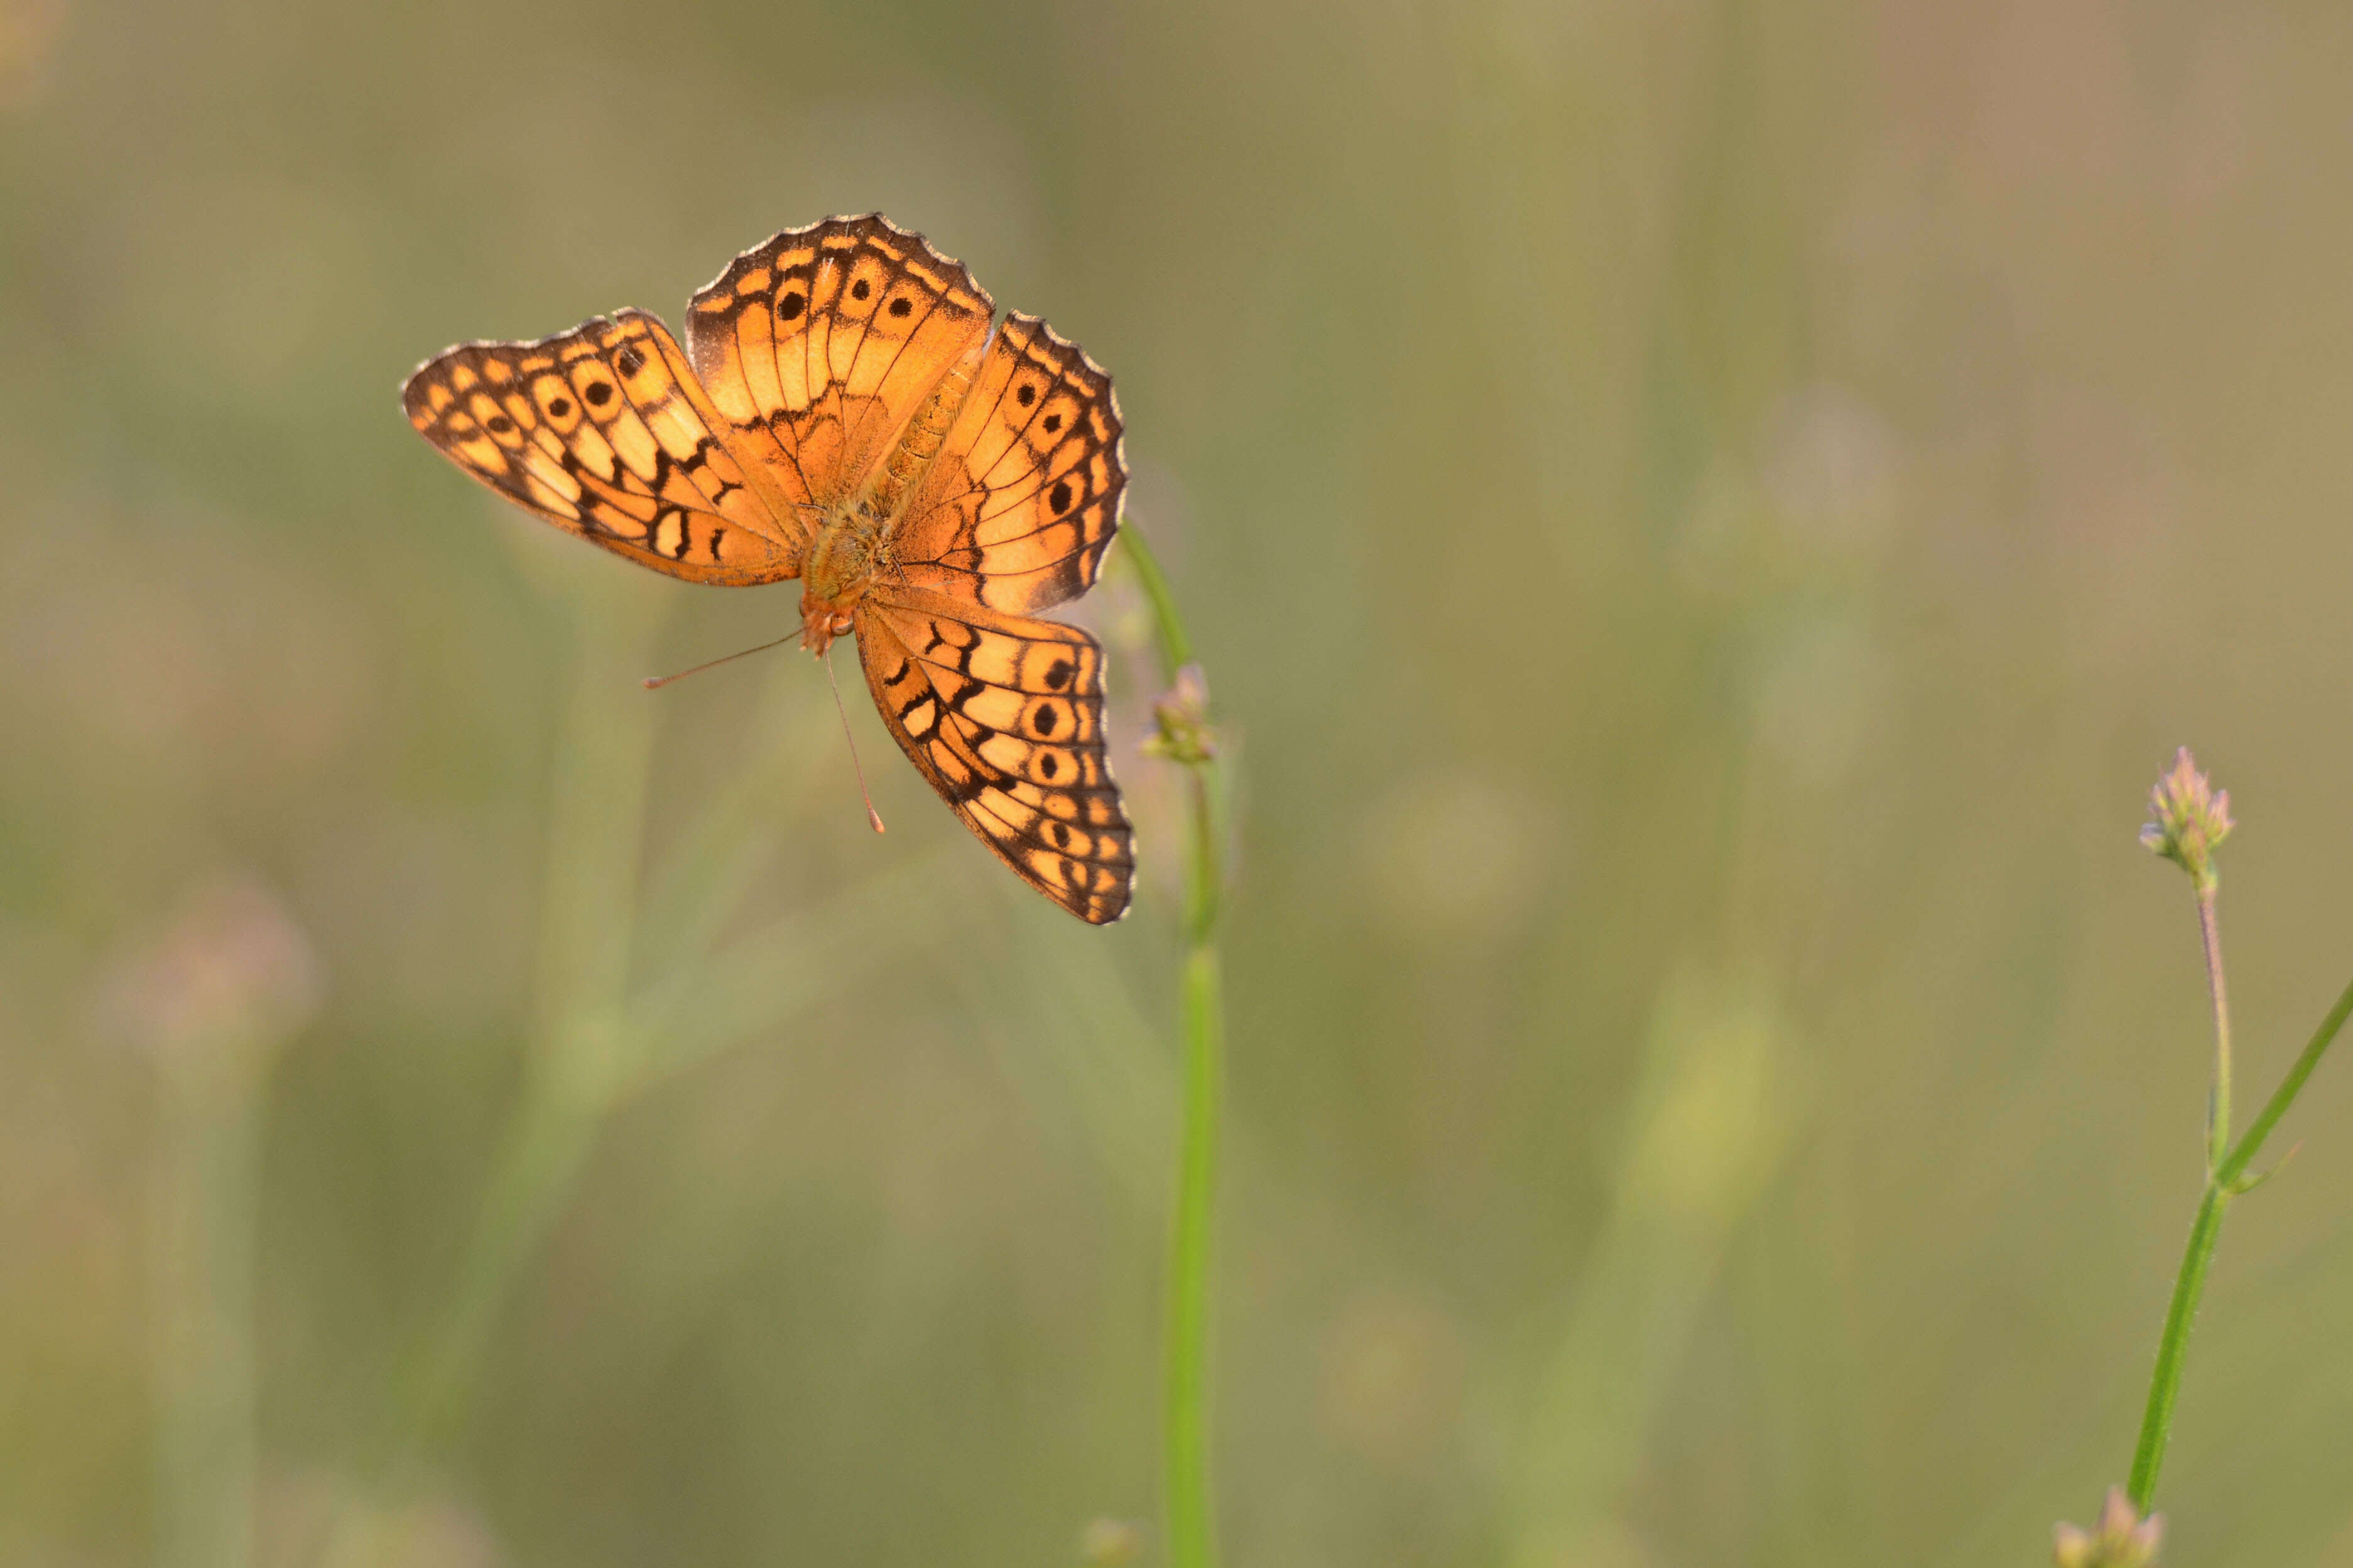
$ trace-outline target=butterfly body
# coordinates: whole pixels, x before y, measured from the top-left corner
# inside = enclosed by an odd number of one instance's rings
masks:
[[[1119,414],[1107,374],[1035,318],[996,311],[967,270],[877,215],[789,229],[742,256],[691,301],[683,345],[654,317],[629,310],[536,342],[464,343],[426,363],[404,387],[404,405],[418,432],[476,479],[559,527],[667,575],[724,586],[802,578],[802,644],[821,656],[835,638],[851,635],[886,728],[962,821],[1016,873],[1080,918],[1101,924],[1124,912],[1134,875],[1131,835],[1104,753],[1100,647],[1083,631],[1030,616],[1085,591],[1115,530],[1125,481]]]
[[[806,562],[801,612],[803,619],[802,646],[822,658],[833,637],[850,632],[855,610],[888,566],[882,523],[860,508],[827,518]]]

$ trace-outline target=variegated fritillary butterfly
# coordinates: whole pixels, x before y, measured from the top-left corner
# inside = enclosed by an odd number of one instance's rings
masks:
[[[835,637],[851,634],[882,719],[917,769],[970,829],[1018,875],[1083,921],[1105,924],[1125,911],[1133,880],[1132,834],[1104,755],[1102,648],[1085,631],[1029,616],[1086,591],[1117,528],[1125,479],[1121,419],[1107,374],[1039,319],[1014,311],[994,325],[995,303],[962,266],[879,216],[827,219],[749,249],[690,301],[683,349],[656,317],[629,309],[534,342],[468,342],[425,363],[404,385],[404,406],[418,432],[477,479],[553,523],[642,565],[695,583],[736,585],[803,578],[801,644],[821,657]]]

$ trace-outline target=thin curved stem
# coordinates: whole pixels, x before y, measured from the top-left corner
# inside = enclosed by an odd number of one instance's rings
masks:
[[[1178,1568],[1208,1568],[1217,1561],[1214,1507],[1210,1476],[1209,1301],[1222,1065],[1221,973],[1215,943],[1200,943],[1188,952],[1184,971],[1185,1057],[1181,1145],[1170,1258],[1165,1352],[1165,1476],[1168,1561]]]
[[[2198,1308],[2230,1195],[2211,1180],[2200,1200],[2165,1321],[2148,1398],[2126,1489],[2137,1511],[2147,1513],[2167,1446],[2190,1331]]]
[[[2273,1130],[2289,1109],[2353,1011],[2353,982],[2348,984],[2244,1135],[2220,1158],[2212,1161],[2166,1318],[2126,1492],[2137,1510],[2148,1511],[2168,1441],[2189,1336],[2227,1207],[2233,1197],[2245,1189],[2247,1171]],[[2218,1072],[2228,1071],[2227,1013],[2210,893],[2201,899],[2201,929],[2207,938],[2211,982],[2218,1020]]]
[[[1136,574],[1150,605],[1156,644],[1162,659],[1164,679],[1174,682],[1176,672],[1193,660],[1190,640],[1165,574],[1132,519],[1123,522],[1124,554]]]
[[[2353,1012],[2353,982],[2348,984],[2275,1090],[2232,1152],[2216,1175],[2223,1185],[2236,1184],[2261,1149],[2263,1143],[2296,1099],[2324,1054]]]
[[[2226,986],[2218,925],[2215,886],[2210,878],[2200,889],[2199,909],[2201,942],[2207,967],[2216,1037],[2215,1066],[2209,1116],[2209,1172],[2218,1170],[2228,1157],[2230,1147],[2232,1067],[2232,1044]]]
[[[1186,952],[1181,994],[1184,1050],[1182,1118],[1165,1307],[1163,1444],[1165,1531],[1169,1568],[1215,1568],[1217,1550],[1210,1458],[1211,1282],[1223,1064],[1222,982],[1217,931],[1221,910],[1221,839],[1214,756],[1180,759],[1187,773]],[[1192,659],[1191,643],[1167,582],[1141,532],[1131,521],[1123,529],[1124,552],[1150,604],[1165,680],[1172,685]]]

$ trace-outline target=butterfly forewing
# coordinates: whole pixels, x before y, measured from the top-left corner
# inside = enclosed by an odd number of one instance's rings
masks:
[[[684,355],[659,320],[626,310],[538,342],[468,343],[449,349],[420,367],[402,389],[405,410],[420,434],[482,483],[557,525],[642,564],[691,581],[727,584],[761,584],[797,575],[802,551],[799,532],[778,520],[755,475],[748,474],[713,428],[717,418],[688,371]]]
[[[1108,767],[1103,731],[1103,653],[1092,637],[1078,628],[991,611],[921,589],[871,595],[855,617],[861,663],[884,721],[913,763],[974,833],[1026,880],[1079,917],[1098,925],[1118,919],[1128,904],[1134,871],[1132,834]]]
[[[736,437],[794,501],[818,510],[845,501],[877,468],[945,372],[985,342],[995,305],[963,266],[877,216],[832,219],[780,235],[744,254],[691,301],[685,337],[690,361]]]

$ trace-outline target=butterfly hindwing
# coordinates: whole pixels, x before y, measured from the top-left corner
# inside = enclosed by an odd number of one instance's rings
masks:
[[[1075,344],[1059,336],[1037,318],[1015,312],[1004,321],[952,426],[893,536],[893,554],[909,582],[999,609],[1025,615],[1079,595],[1092,584],[1102,555],[1116,531],[1127,474],[1122,447],[1123,424],[1108,374]]]
[[[877,590],[858,610],[855,622],[861,663],[885,723],[919,771],[980,839],[1021,877],[1075,915],[1098,925],[1118,919],[1128,904],[1134,874],[1132,834],[1107,764],[1103,730],[1103,651],[1092,637],[1078,628],[994,612],[918,589]]]
[[[404,407],[417,431],[478,480],[558,526],[649,568],[702,584],[749,584],[797,576],[802,554],[801,537],[779,521],[760,477],[747,473],[714,429],[717,421],[675,342],[658,319],[624,310],[535,342],[473,342],[451,348],[418,368],[403,388]]]
[[[685,333],[689,359],[738,441],[770,473],[790,501],[816,510],[848,500],[880,466],[916,411],[951,367],[969,358],[986,340],[995,304],[961,264],[939,254],[923,238],[871,214],[787,230],[739,257],[691,301]]]

